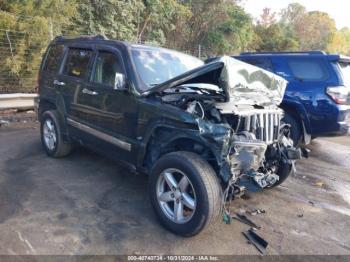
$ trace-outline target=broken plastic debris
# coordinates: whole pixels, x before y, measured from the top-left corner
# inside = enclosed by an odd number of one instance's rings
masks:
[[[239,209],[237,213],[242,215],[246,213],[246,210],[242,209]]]
[[[324,184],[325,183],[319,181],[314,184],[314,185],[318,187],[322,187]]]
[[[264,214],[267,212],[265,210],[261,209],[254,209],[248,212],[248,213],[253,216],[257,215],[258,214]]]
[[[232,219],[230,215],[227,211],[224,211],[223,217],[223,221],[227,224],[231,224],[231,221]]]
[[[268,242],[266,241],[251,229],[250,229],[247,231],[241,233],[248,239],[249,243],[253,244],[262,254],[264,254],[266,253],[266,249],[268,245]]]
[[[236,217],[232,217],[232,218],[237,220],[240,221],[240,222],[250,226],[254,228],[261,229],[261,226],[256,225],[256,224],[249,219],[244,215],[236,214]]]

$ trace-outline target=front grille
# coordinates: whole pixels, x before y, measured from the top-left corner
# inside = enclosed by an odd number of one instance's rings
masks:
[[[241,112],[238,116],[238,122],[236,128],[236,132],[243,131],[247,131],[255,134],[256,138],[270,144],[277,140],[279,135],[280,123],[281,119],[283,115],[283,111],[279,109],[262,109],[258,110],[250,110],[246,112]]]

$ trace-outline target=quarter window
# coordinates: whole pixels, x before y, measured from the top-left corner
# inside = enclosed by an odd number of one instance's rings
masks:
[[[118,73],[123,73],[122,69],[121,62],[118,56],[112,53],[104,51],[100,51],[97,57],[95,69],[93,77],[93,82],[113,87],[114,85],[115,79],[115,75],[118,71]]]
[[[67,60],[65,66],[64,73],[69,76],[75,77],[83,79],[86,77],[88,70],[89,62],[92,56],[92,50],[80,49],[69,49]]]
[[[320,60],[293,60],[288,63],[292,73],[294,77],[300,80],[312,81],[323,80],[327,78],[328,76],[327,72],[324,68]]]
[[[54,45],[56,46],[51,46],[49,50],[47,55],[45,64],[43,68],[43,71],[45,71],[49,73],[53,73],[57,72],[60,66],[60,59],[62,55],[64,47],[63,45]]]

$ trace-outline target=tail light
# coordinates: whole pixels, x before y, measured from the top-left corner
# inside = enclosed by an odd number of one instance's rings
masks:
[[[348,101],[350,92],[348,87],[342,86],[337,86],[335,87],[328,87],[327,90],[327,94],[338,104],[346,104],[350,101]]]

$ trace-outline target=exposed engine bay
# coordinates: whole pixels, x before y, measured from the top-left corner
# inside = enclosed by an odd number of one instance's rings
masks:
[[[295,148],[292,141],[289,137],[289,125],[282,124],[283,111],[278,106],[282,99],[287,82],[268,72],[241,62],[231,61],[236,59],[226,58],[225,66],[221,73],[220,85],[206,83],[184,84],[165,89],[161,98],[163,102],[179,108],[196,117],[200,134],[208,139],[218,143],[221,147],[219,163],[221,177],[233,196],[243,190],[258,191],[264,188],[273,186],[290,173],[294,166],[295,160],[302,158],[301,150]],[[236,71],[230,73],[233,69]]]

